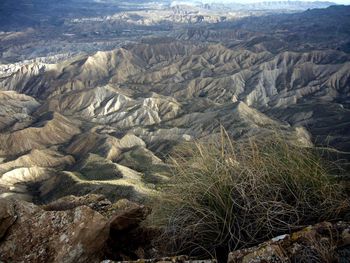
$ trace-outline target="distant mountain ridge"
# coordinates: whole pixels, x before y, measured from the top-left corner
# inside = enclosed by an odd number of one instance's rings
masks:
[[[303,11],[308,9],[321,8],[326,8],[336,3],[325,1],[258,1],[255,3],[219,3],[207,1],[187,0],[174,1],[168,0],[143,0],[139,1],[133,0],[124,0],[120,1],[112,0],[63,0],[58,2],[51,0],[46,1],[42,0],[17,0],[15,6],[12,0],[2,0],[0,3],[0,31],[10,31],[25,27],[38,27],[49,24],[53,26],[59,26],[65,23],[67,19],[87,17],[99,17],[109,16],[119,12],[146,10],[168,10],[173,7],[178,6],[185,6],[194,7],[198,9],[223,12],[230,11],[241,11],[248,12],[252,11],[273,12],[284,12]]]
[[[186,0],[184,1],[172,1],[171,6],[182,5],[188,5],[201,7],[209,9],[220,9],[241,10],[279,10],[283,9],[292,10],[303,10],[317,8],[326,8],[332,5],[336,5],[336,3],[328,1],[259,1],[248,3],[240,3],[239,1],[230,3],[224,3],[205,1],[200,1]]]

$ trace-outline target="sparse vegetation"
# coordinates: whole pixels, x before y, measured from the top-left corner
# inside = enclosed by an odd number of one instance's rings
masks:
[[[341,218],[343,214],[349,207],[349,202],[342,185],[331,176],[333,167],[309,149],[297,146],[285,141],[282,136],[277,135],[262,139],[252,139],[242,142],[234,142],[223,129],[221,138],[207,142],[188,143],[177,148],[171,158],[174,174],[169,184],[164,187],[163,193],[155,203],[151,223],[164,228],[164,233],[158,244],[165,253],[188,253],[194,256],[212,256],[219,258],[236,249],[253,245],[282,233],[287,233],[306,225],[326,220],[335,220]]]

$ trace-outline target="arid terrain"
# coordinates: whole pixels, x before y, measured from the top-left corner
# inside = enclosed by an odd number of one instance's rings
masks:
[[[113,1],[96,1],[87,7],[86,1],[61,1],[59,5],[47,1],[45,10],[40,9],[42,0],[31,5],[23,0],[15,8],[9,0],[1,4],[0,21],[0,196],[18,198],[41,206],[70,195],[100,194],[113,202],[122,199],[142,203],[157,195],[162,185],[168,181],[172,173],[167,160],[174,147],[185,142],[215,138],[223,129],[236,141],[260,136],[268,137],[278,132],[294,145],[318,149],[332,159],[338,160],[347,169],[350,158],[350,6],[331,6],[326,2],[292,3],[275,5],[267,3],[247,6],[187,5],[183,3],[157,2],[117,3]],[[11,249],[0,245],[0,254],[10,253]],[[54,262],[79,262],[64,259],[62,255]]]

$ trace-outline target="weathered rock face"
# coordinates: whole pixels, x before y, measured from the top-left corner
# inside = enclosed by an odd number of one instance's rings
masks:
[[[135,230],[141,233],[139,225],[149,212],[147,208],[125,200],[113,204],[100,195],[89,195],[80,197],[68,196],[47,205],[41,207],[20,200],[0,199],[0,242],[0,261],[11,262],[83,262],[98,262],[103,259],[107,251],[120,251],[120,241],[129,239],[129,243],[134,243],[134,236],[126,237]],[[115,252],[112,257],[117,258],[127,257],[126,255],[120,256]],[[112,235],[111,225],[115,234],[117,230],[118,235]]]
[[[13,205],[7,202],[5,201],[7,200],[0,199],[0,241],[2,238],[6,233],[9,227],[15,222],[16,218]]]
[[[141,224],[152,211],[146,206],[136,204],[124,199],[114,204],[114,208],[119,210],[115,214],[110,217],[110,237],[108,241],[108,251],[106,251],[106,257],[122,261],[142,258],[148,258],[153,256],[152,249],[152,241],[159,232],[157,229],[146,227]]]
[[[102,249],[105,243],[108,238],[109,232],[108,220],[97,212],[86,206],[81,206],[71,210],[65,211],[45,211],[35,205],[21,201],[9,201],[10,205],[15,206],[17,218],[16,222],[8,229],[8,233],[0,244],[0,258],[5,261],[26,262],[93,262],[98,260]]]
[[[283,262],[349,262],[350,254],[350,224],[347,222],[339,222],[334,224],[327,222],[323,222],[294,233],[290,235],[283,235],[261,244],[255,247],[235,251],[229,254],[228,259],[228,263],[258,263],[262,262],[266,263]]]
[[[101,195],[88,195],[84,196],[67,196],[46,205],[38,206],[24,201],[4,198],[0,199],[0,261],[13,262],[100,262],[106,258],[119,261],[127,261],[131,262],[139,258],[154,258],[143,262],[216,262],[215,260],[193,261],[184,256],[157,259],[158,253],[152,249],[152,241],[159,234],[159,230],[145,227],[142,223],[150,213],[150,208],[125,200],[120,200],[116,203],[112,203]],[[290,235],[283,235],[251,248],[234,251],[228,255],[228,263],[246,263],[301,262],[347,262],[350,257],[350,222],[331,223],[323,222],[294,233]]]

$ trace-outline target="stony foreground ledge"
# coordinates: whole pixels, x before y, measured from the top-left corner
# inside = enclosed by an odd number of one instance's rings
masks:
[[[235,251],[229,254],[228,259],[228,263],[255,263],[262,262],[266,263],[281,262],[348,262],[350,255],[350,226],[349,222],[339,222],[335,223],[323,222],[313,226],[309,226],[301,230],[290,235],[282,235],[259,245],[251,248]]]
[[[148,229],[140,224],[150,212],[150,208],[125,200],[112,203],[100,195],[87,195],[82,197],[68,196],[44,206],[38,206],[24,201],[0,198],[0,262],[63,262],[67,263],[92,262],[110,263],[117,262],[156,263],[156,262],[173,263],[211,263],[217,261],[213,259],[203,260],[195,260],[186,256],[178,256],[162,258],[131,260],[133,258],[144,258],[148,256],[147,251],[156,233],[153,229]],[[279,236],[257,246],[232,252],[228,256],[228,263],[249,263],[300,262],[307,262],[312,259],[312,262],[347,262],[350,257],[350,222],[322,222],[293,233]],[[109,257],[123,259],[120,261],[102,260]]]
[[[60,199],[50,204],[41,207],[24,201],[9,199],[0,199],[0,261],[11,262],[58,262],[63,263],[98,262],[106,256],[127,258],[132,249],[142,247],[145,241],[140,238],[146,236],[138,225],[144,220],[150,211],[147,207],[125,200],[121,200],[113,204],[102,196],[98,195],[88,195],[82,197],[68,196]],[[131,250],[125,252],[124,247]],[[138,240],[131,239],[134,235]]]

